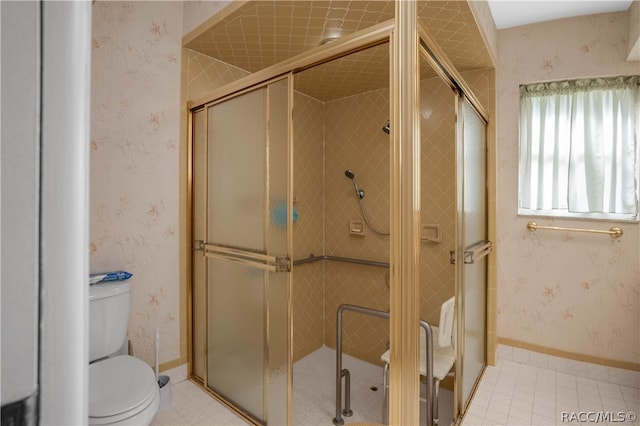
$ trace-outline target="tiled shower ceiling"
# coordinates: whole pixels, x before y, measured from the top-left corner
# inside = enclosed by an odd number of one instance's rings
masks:
[[[255,72],[316,47],[325,40],[348,35],[393,18],[395,9],[394,2],[377,0],[368,1],[258,0],[243,2],[232,2],[228,9],[222,11],[224,17],[186,42],[186,47],[250,72]],[[420,22],[444,51],[459,71],[492,67],[491,60],[473,16],[466,1],[419,1],[418,8]],[[388,48],[380,47],[362,54],[360,61],[348,60],[331,71],[348,72],[358,75],[359,91],[378,89],[388,85]],[[324,86],[317,86],[313,88],[315,94],[307,94],[322,100],[330,100],[343,96],[345,88],[340,86],[344,79],[322,79]],[[383,74],[376,71],[385,69]]]
[[[381,44],[349,55],[302,71],[295,76],[295,89],[320,101],[326,102],[386,87],[389,85],[389,43]]]
[[[334,37],[344,36],[393,18],[394,10],[394,2],[378,1],[334,1],[276,0],[270,1],[259,0],[246,2],[225,18],[190,42],[185,46],[207,55],[251,72],[255,72],[318,46],[325,40]]]

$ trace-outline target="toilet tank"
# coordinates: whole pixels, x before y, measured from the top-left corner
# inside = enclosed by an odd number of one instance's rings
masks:
[[[89,361],[106,357],[118,351],[126,340],[129,317],[131,308],[130,293],[130,285],[128,281],[115,281],[117,282],[94,284],[89,287]]]

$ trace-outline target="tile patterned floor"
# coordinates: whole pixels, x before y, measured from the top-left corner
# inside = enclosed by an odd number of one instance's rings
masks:
[[[530,425],[542,426],[584,424],[627,426],[640,426],[640,420],[630,421],[626,416],[640,415],[640,388],[633,386],[628,386],[566,373],[549,368],[501,359],[496,366],[487,368],[469,409],[462,426],[503,425],[515,426]],[[215,426],[232,425],[245,426],[245,422],[193,383],[187,380],[172,385],[172,404],[157,414],[151,425],[206,425]],[[330,426],[333,412],[332,389],[325,389],[326,385],[317,384],[315,391],[308,394],[306,399],[294,394],[295,407],[307,412],[294,414],[299,426],[325,425]],[[330,405],[325,408],[326,403],[319,408],[320,400],[328,400]],[[366,408],[372,412],[378,414],[378,401],[375,408]],[[380,376],[379,371],[375,370],[373,384]],[[311,416],[311,410],[318,412],[324,417]],[[324,372],[327,368],[320,368],[315,372]],[[362,386],[369,387],[369,382],[363,382]],[[355,417],[345,421],[356,421]],[[353,407],[358,403],[354,400]]]
[[[640,426],[639,420],[631,421],[627,416],[636,417],[640,412],[640,389],[560,372],[551,369],[524,364],[509,360],[500,360],[496,366],[487,368],[463,422],[462,426],[499,425],[536,425],[540,426],[582,424],[588,423],[627,426]]]
[[[189,380],[185,380],[178,383],[172,384],[171,393],[171,405],[159,411],[152,422],[151,426],[162,425],[176,426],[189,425],[197,425],[220,426],[231,425],[246,426],[247,424],[239,417],[204,391],[197,385]]]

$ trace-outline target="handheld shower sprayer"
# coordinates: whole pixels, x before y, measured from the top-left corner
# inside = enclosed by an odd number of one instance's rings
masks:
[[[363,204],[363,199],[365,195],[365,191],[359,188],[355,175],[349,168],[344,172],[346,177],[352,180],[358,200],[359,207],[363,218],[368,228],[373,232],[381,236],[388,236],[390,232],[386,232],[378,230],[371,225],[367,216],[365,208]]]
[[[345,176],[350,179],[352,180],[356,193],[359,198],[359,199],[363,199],[365,195],[365,191],[359,188],[355,175],[351,170],[347,169],[346,171],[345,169]]]

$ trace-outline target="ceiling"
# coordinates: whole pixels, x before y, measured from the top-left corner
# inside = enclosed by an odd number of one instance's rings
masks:
[[[224,16],[209,28],[192,37],[185,43],[186,47],[253,73],[319,46],[326,39],[348,35],[394,18],[394,1],[370,0],[258,0],[233,4]],[[296,89],[317,99],[326,101],[389,86],[389,48],[382,45],[304,71],[296,77]],[[492,61],[467,2],[454,0],[448,1],[418,1],[418,12],[421,23],[459,71],[492,67]]]
[[[253,0],[233,2],[220,14],[221,18],[209,28],[189,37],[184,46],[252,73],[258,71],[319,46],[328,39],[342,37],[392,19],[395,11],[394,2],[382,0]],[[296,89],[323,102],[389,86],[389,45],[380,45],[306,70],[296,75]],[[418,0],[418,14],[420,23],[444,52],[459,72],[493,67],[490,55],[485,45],[467,1],[452,0],[448,1]],[[578,1],[489,0],[490,10],[499,29],[543,21],[596,13],[627,10],[632,0]],[[423,66],[423,78],[428,70]]]
[[[593,0],[583,1],[574,0],[570,1],[522,0],[489,0],[488,3],[497,28],[502,29],[534,23],[564,18],[594,14],[601,13],[625,11],[630,7],[632,0],[611,0],[597,1]]]

